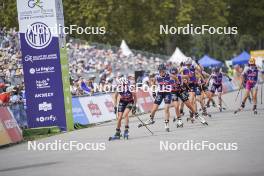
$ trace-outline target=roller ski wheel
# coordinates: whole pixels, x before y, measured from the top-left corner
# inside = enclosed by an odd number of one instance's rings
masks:
[[[207,114],[203,113],[202,115],[206,117],[210,117],[211,119],[212,115],[207,113],[205,113]]]
[[[204,122],[201,124],[208,126],[208,122]]]
[[[165,128],[165,129],[166,132],[170,132],[170,129],[169,128]]]
[[[111,141],[116,140],[120,140],[121,138],[121,136],[112,136],[111,138],[110,136],[108,140]]]
[[[242,111],[242,109],[240,108],[236,110],[235,109],[234,114],[238,114],[237,113]]]
[[[183,128],[183,124],[182,120],[178,120],[177,123],[177,128],[180,128],[178,127]]]
[[[207,125],[208,127],[208,122],[202,117],[198,115],[197,117],[199,120],[203,125]]]

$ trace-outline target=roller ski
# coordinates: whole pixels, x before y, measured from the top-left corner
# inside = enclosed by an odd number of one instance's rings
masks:
[[[204,125],[208,125],[208,122],[202,117],[197,113],[196,112],[195,117]]]
[[[242,111],[244,109],[245,105],[242,101],[241,107],[240,105],[240,109],[239,107],[238,109],[234,111],[234,114],[238,114],[237,113]]]
[[[116,132],[114,136],[108,138],[110,139],[107,140],[111,141],[116,140],[120,140],[122,136],[121,133],[120,129],[116,129]]]
[[[164,123],[165,121],[165,131],[167,132],[171,131],[169,129],[169,120],[165,120]]]
[[[128,140],[129,134],[128,128],[126,128],[124,132],[124,134],[123,138]]]
[[[143,123],[140,123],[138,126],[138,128],[142,128],[140,127],[151,125],[155,123],[156,122],[152,119],[154,118],[150,118],[150,119]]]
[[[183,123],[180,117],[179,119],[178,117],[177,122],[177,126],[176,124],[177,128],[181,127],[182,128],[183,127]]]

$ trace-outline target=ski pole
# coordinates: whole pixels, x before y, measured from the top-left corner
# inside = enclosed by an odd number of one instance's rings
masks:
[[[262,103],[263,100],[262,101],[263,96],[263,82],[261,85],[261,104],[263,104],[263,101]]]
[[[221,99],[223,103],[224,104],[226,109],[228,109],[228,107],[224,100],[222,99]]]
[[[235,99],[235,103],[237,100],[240,92],[241,90],[241,86],[238,91],[237,95]]]
[[[135,115],[137,118],[143,125],[153,136],[154,134],[144,123],[138,116],[139,115]]]

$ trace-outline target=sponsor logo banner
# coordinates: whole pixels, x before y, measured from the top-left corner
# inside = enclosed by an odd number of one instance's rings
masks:
[[[68,67],[64,67],[67,62],[67,55],[60,52],[66,50],[59,47],[64,45],[61,44],[61,36],[58,35],[56,31],[50,30],[60,23],[64,23],[62,4],[61,0],[50,1],[38,0],[17,0],[18,17],[19,21],[20,39],[24,74],[27,104],[27,109],[28,125],[30,128],[51,126],[58,126],[63,130],[71,130],[73,127],[71,114],[71,96],[68,95],[69,89],[69,81],[68,74]]]
[[[97,123],[111,120],[116,119],[116,117],[113,110],[114,109],[113,102],[111,94],[104,94],[106,95],[102,95],[90,97],[80,97],[78,98],[83,112],[79,113],[81,114],[84,112],[87,118],[88,118],[88,122],[92,124],[93,123]],[[76,104],[72,106],[74,107],[78,104],[77,103],[74,99],[73,103]],[[76,113],[72,113],[74,114],[74,119],[76,119]],[[74,111],[76,111],[75,107],[73,110]],[[111,107],[112,109],[112,110],[110,109]]]

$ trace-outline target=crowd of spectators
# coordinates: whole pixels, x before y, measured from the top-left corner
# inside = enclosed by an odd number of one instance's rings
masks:
[[[102,87],[106,86],[110,84],[115,84],[116,78],[122,75],[132,75],[137,70],[153,70],[163,61],[157,57],[147,57],[141,54],[135,54],[128,56],[123,53],[121,49],[110,49],[100,48],[94,45],[81,44],[71,40],[66,44],[68,52],[71,91],[73,96],[90,95],[97,93],[102,93],[98,90],[94,89],[94,83]],[[16,91],[21,97],[24,97],[24,82],[22,64],[22,57],[20,49],[18,33],[15,28],[8,29],[0,27],[0,100],[0,104],[5,104],[10,103],[11,94]]]
[[[98,90],[94,90],[94,83],[101,87],[115,84],[116,78],[122,75],[131,76],[136,71],[141,70],[145,70],[154,71],[155,69],[162,61],[160,58],[155,57],[147,57],[140,54],[136,54],[127,56],[123,54],[121,49],[117,50],[109,49],[100,49],[94,46],[90,46],[86,44],[77,44],[71,41],[67,45],[68,52],[69,56],[69,67],[71,78],[71,90],[72,94],[76,96],[97,93]]]

